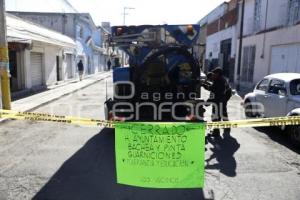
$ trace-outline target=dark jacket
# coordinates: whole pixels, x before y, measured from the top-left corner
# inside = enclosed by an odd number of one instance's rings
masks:
[[[82,62],[80,62],[77,64],[78,70],[79,71],[84,71],[84,67]]]
[[[110,60],[108,60],[107,65],[109,67],[111,67],[111,63],[112,64]]]
[[[226,90],[228,89],[229,85],[226,79],[222,76],[216,80],[213,81],[212,85],[207,88],[213,95],[212,94],[213,98],[214,99],[210,99],[210,101],[215,102],[222,102],[226,101],[225,94]]]

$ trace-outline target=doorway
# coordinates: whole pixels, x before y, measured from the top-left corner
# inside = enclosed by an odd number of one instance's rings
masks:
[[[224,77],[225,75],[231,81],[233,81],[234,72],[233,65],[231,63],[231,53],[232,41],[231,39],[227,39],[222,41],[221,42],[221,49],[220,54],[221,52],[220,59],[220,65],[223,69],[224,73]]]
[[[60,63],[60,57],[58,56],[56,56],[56,67],[57,77],[57,81],[61,81],[62,79],[61,78]]]
[[[15,92],[19,90],[18,77],[19,79],[18,75],[17,56],[17,52],[15,51],[9,51],[9,68],[11,77],[10,78],[10,87],[12,92]]]

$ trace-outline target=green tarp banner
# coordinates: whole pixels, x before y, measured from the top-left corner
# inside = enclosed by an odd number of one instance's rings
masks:
[[[116,132],[115,142],[116,158],[117,182],[120,184],[142,187],[153,188],[203,188],[204,182],[204,164],[205,142],[205,125],[193,123],[176,123],[172,124],[152,123],[118,123],[115,128]]]

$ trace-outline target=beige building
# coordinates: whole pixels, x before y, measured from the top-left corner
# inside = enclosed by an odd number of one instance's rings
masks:
[[[47,29],[35,24],[16,17],[12,15],[7,14],[7,36],[9,48],[11,83],[12,92],[28,90],[37,90],[67,79],[72,79],[76,77],[76,65],[75,61],[76,49],[76,43],[70,38],[57,32]]]
[[[300,0],[246,0],[245,3],[244,26],[243,34],[244,33],[242,49],[242,61],[239,75],[235,70],[236,76],[236,83],[238,75],[240,79],[241,86],[247,89],[251,88],[260,80],[265,76],[269,74],[283,72],[295,72],[300,73]],[[238,67],[236,61],[236,68]]]

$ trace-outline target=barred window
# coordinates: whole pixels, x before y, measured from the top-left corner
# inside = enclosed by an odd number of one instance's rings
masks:
[[[255,0],[254,15],[254,31],[257,32],[261,30],[261,19],[262,21],[261,17],[262,13],[261,14],[262,10],[262,0]]]
[[[288,25],[293,25],[300,21],[300,0],[289,0],[288,18]]]
[[[254,69],[255,63],[256,47],[254,46],[247,46],[243,48],[243,64],[241,72],[241,81],[245,82],[249,82],[249,83],[253,82]]]

